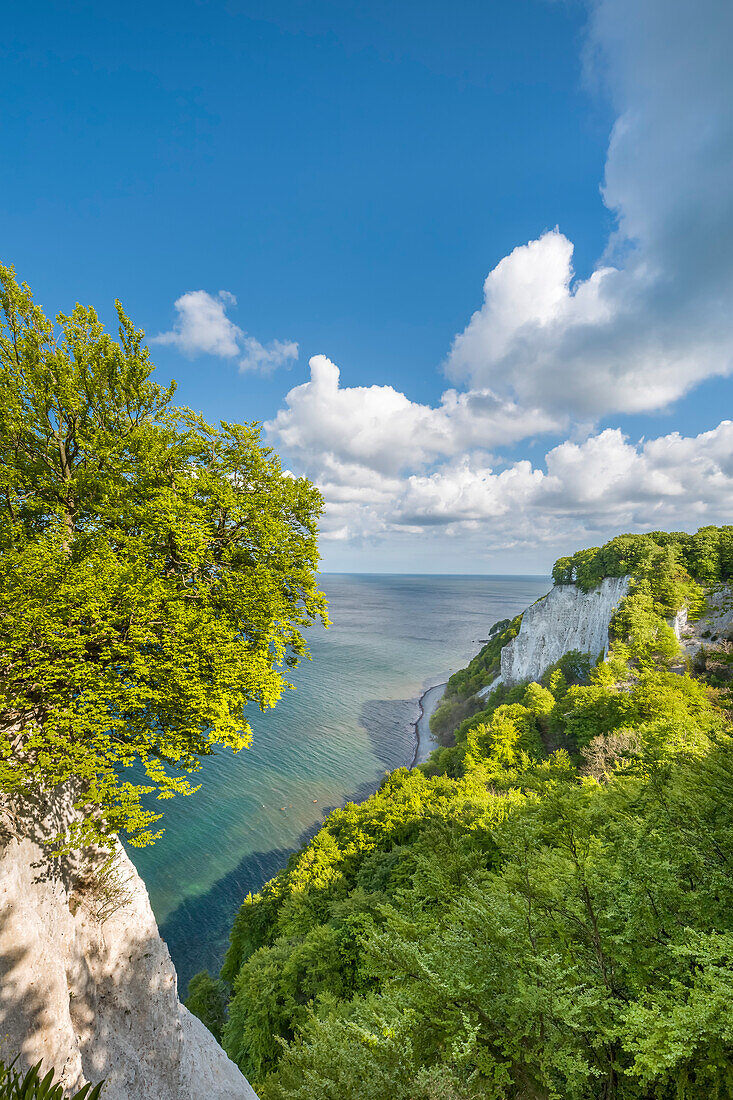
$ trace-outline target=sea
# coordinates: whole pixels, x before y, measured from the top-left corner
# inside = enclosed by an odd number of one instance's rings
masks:
[[[480,648],[494,622],[517,614],[551,587],[549,576],[487,576],[322,574],[320,580],[329,601],[330,629],[315,624],[307,633],[312,658],[290,674],[296,690],[286,690],[276,707],[264,713],[248,707],[247,716],[253,731],[253,744],[237,754],[225,749],[206,759],[194,779],[201,787],[195,794],[153,804],[163,811],[164,834],[153,846],[128,851],[146,884],[160,929],[177,969],[182,997],[191,976],[202,968],[217,974],[224,956],[233,919],[245,895],[258,889],[285,865],[290,854],[311,837],[330,810],[365,798],[376,789],[387,771],[413,764],[420,696],[429,688],[445,682],[452,672],[465,666]]]

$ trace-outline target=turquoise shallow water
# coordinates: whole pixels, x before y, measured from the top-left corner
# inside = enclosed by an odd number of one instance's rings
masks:
[[[321,579],[334,625],[327,631],[315,626],[309,633],[313,662],[304,662],[292,677],[298,690],[287,692],[273,711],[248,715],[255,733],[252,747],[236,755],[225,751],[205,760],[196,780],[203,785],[194,796],[163,802],[165,834],[153,847],[129,852],[147,885],[156,916],[177,968],[182,992],[192,974],[204,967],[217,971],[227,946],[229,929],[242,898],[272,877],[333,807],[364,798],[377,787],[386,770],[411,764],[415,747],[414,727],[421,693],[467,663],[494,622],[516,614],[550,588],[548,577],[395,576],[326,574]]]

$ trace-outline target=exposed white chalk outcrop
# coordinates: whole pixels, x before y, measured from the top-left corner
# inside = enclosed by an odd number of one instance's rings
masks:
[[[27,808],[22,816],[0,803],[0,1056],[8,1060],[17,1055],[26,1067],[42,1059],[45,1068],[54,1067],[66,1089],[105,1079],[104,1100],[256,1100],[255,1093],[206,1028],[179,1003],[175,968],[157,927],[144,884],[120,845],[110,874],[99,876],[100,861],[52,859],[42,839],[58,832],[71,813],[69,800],[46,812]]]
[[[686,606],[680,609],[672,621],[672,626],[685,656],[692,656],[704,645],[715,646],[720,639],[729,637],[733,628],[733,586],[726,584],[718,584],[707,590],[705,610],[697,621],[688,620],[688,610]]]
[[[525,610],[518,635],[501,650],[501,675],[479,694],[485,696],[500,683],[513,684],[529,680],[537,680],[548,667],[570,651],[589,652],[594,658],[607,649],[609,624],[615,609],[628,591],[629,577],[605,578],[599,586],[587,592],[572,584],[553,587],[547,595]]]

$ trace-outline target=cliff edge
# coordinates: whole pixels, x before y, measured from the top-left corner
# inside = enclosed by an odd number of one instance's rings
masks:
[[[97,853],[55,859],[43,841],[63,828],[71,816],[70,799],[59,799],[51,809],[19,812],[6,804],[0,806],[0,1058],[18,1057],[25,1067],[42,1060],[68,1089],[105,1079],[104,1100],[256,1100],[255,1093],[206,1028],[178,1000],[176,972],[164,941],[160,937],[145,886],[118,841],[110,860]]]
[[[539,679],[546,669],[567,653],[574,650],[596,656],[607,651],[609,624],[615,610],[628,591],[630,578],[626,576],[605,579],[595,588],[585,591],[575,584],[556,585],[543,597],[527,608],[523,615],[519,632],[501,651],[500,675],[478,694],[485,698],[500,682],[509,685]]]

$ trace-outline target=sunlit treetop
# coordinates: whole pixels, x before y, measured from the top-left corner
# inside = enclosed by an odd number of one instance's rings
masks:
[[[276,455],[262,444],[257,423],[211,426],[192,411],[173,405],[175,385],[163,389],[151,379],[153,366],[142,338],[117,302],[119,338],[106,333],[93,308],[80,306],[51,322],[10,268],[0,266],[0,639],[0,788],[16,799],[43,797],[56,785],[71,780],[84,818],[69,842],[84,843],[123,829],[136,844],[151,842],[156,814],[142,807],[141,794],[155,792],[159,799],[192,791],[185,777],[216,744],[242,749],[252,737],[243,709],[251,703],[263,709],[274,705],[287,683],[284,672],[308,654],[302,631],[317,618],[326,621],[325,600],[317,585],[317,523],[323,498],[310,483],[283,472]]]

